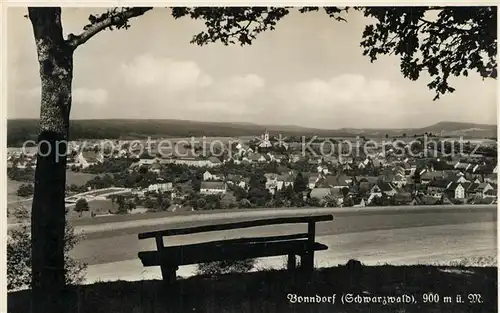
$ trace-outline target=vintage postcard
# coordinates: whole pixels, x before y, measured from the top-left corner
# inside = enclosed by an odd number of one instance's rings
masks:
[[[71,4],[6,3],[2,5],[3,89],[5,179],[1,190],[5,206],[6,283],[7,303],[3,310],[10,313],[97,312],[319,312],[434,313],[497,312],[497,101],[497,7],[492,4],[406,4],[377,6],[356,4],[244,6],[189,5]]]

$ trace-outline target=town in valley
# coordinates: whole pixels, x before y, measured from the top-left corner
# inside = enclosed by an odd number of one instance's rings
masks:
[[[359,136],[344,139],[313,136],[284,136],[264,130],[260,136],[223,137],[159,138],[148,142],[141,140],[97,139],[70,141],[68,145],[66,204],[70,219],[91,218],[103,215],[233,209],[311,207],[341,207],[345,208],[369,206],[497,204],[497,169],[496,142],[491,139],[459,139],[430,133],[416,134],[385,135],[375,139]],[[27,218],[33,191],[33,181],[36,159],[33,147],[9,148],[7,170],[9,181],[9,219]]]

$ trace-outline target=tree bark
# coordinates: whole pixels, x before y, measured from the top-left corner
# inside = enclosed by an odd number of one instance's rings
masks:
[[[40,70],[41,86],[41,101],[40,128],[38,138],[38,150],[31,223],[32,247],[32,313],[64,312],[64,291],[65,285],[64,252],[65,208],[66,162],[67,141],[69,133],[69,116],[71,105],[71,90],[73,66],[73,50],[63,39],[60,8],[29,8],[29,17],[32,23],[36,45]]]

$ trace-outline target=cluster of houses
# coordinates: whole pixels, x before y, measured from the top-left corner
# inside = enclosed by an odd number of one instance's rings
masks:
[[[28,152],[23,153],[17,150],[12,152],[8,152],[7,157],[7,168],[11,168],[26,169],[28,168],[33,169],[36,167],[37,161],[36,156],[36,152]]]
[[[306,196],[320,200],[327,198],[334,199],[340,204],[348,198],[352,199],[357,205],[369,205],[378,199],[386,197],[392,199],[392,204],[427,204],[450,203],[497,203],[497,167],[466,164],[459,162],[446,169],[436,169],[432,166],[418,168],[410,162],[401,162],[397,165],[382,167],[378,176],[360,175],[350,175],[344,171],[342,166],[335,166],[331,164],[318,164],[316,171],[300,173],[306,178],[309,191]],[[234,174],[222,175],[216,167],[204,171],[199,194],[206,195],[224,195],[231,192],[231,186],[238,186],[248,191],[250,178]],[[298,172],[285,166],[280,166],[278,173],[265,173],[265,187],[272,195],[285,188],[294,185]],[[150,185],[149,191],[171,191],[176,189],[171,183]],[[159,169],[154,166],[159,163],[147,163],[152,171]]]
[[[325,198],[336,199],[340,205],[346,198],[350,198],[362,205],[374,202],[376,198],[388,197],[392,199],[394,204],[427,204],[450,203],[497,203],[497,179],[496,168],[490,173],[479,173],[457,170],[420,170],[420,181],[416,183],[413,169],[405,169],[399,166],[392,168],[385,168],[380,176],[349,176],[344,173],[336,174],[325,173],[324,169],[319,172],[301,173],[308,181],[309,197],[324,200]],[[227,186],[236,185],[247,190],[249,178],[231,174],[224,178],[213,174],[207,170],[203,176],[204,180],[201,185],[200,194],[225,194],[228,190]],[[272,173],[265,174],[266,181],[265,185],[267,190],[272,194],[289,186],[293,186],[297,173],[293,171],[288,171],[280,174]]]
[[[335,199],[340,203],[350,198],[357,205],[366,205],[377,202],[381,198],[391,198],[392,204],[469,203],[497,203],[497,171],[496,160],[486,160],[479,156],[453,156],[444,158],[420,156],[406,157],[393,154],[389,151],[374,153],[369,156],[316,155],[303,153],[300,149],[273,149],[275,143],[270,142],[269,135],[265,132],[257,146],[251,147],[242,143],[236,145],[232,151],[221,156],[199,156],[187,153],[177,156],[140,158],[130,166],[129,171],[135,171],[141,168],[160,174],[163,168],[171,164],[201,168],[205,170],[199,193],[206,195],[224,195],[231,192],[231,184],[248,190],[250,178],[234,174],[222,175],[220,167],[230,161],[232,166],[263,165],[272,163],[277,165],[278,170],[264,175],[266,180],[265,187],[271,194],[293,185],[299,172],[289,165],[301,162],[307,164],[308,170],[300,173],[308,180],[308,197],[321,200],[326,198]],[[106,159],[101,152],[92,149],[73,154],[68,160],[68,167],[87,168],[92,165],[101,163]],[[34,155],[21,155],[11,154],[8,159],[10,165],[20,168],[36,165]],[[178,190],[171,181],[150,185],[147,191],[171,191]],[[124,149],[114,154],[111,158],[128,157]]]

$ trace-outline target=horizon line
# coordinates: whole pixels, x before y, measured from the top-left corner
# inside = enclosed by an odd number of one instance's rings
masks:
[[[415,127],[389,127],[385,128],[363,127],[353,127],[331,128],[321,128],[291,124],[261,124],[253,122],[231,121],[210,121],[196,120],[180,119],[158,118],[83,118],[70,119],[70,121],[167,121],[190,122],[204,123],[223,124],[238,124],[242,125],[246,124],[258,127],[267,127],[271,126],[276,127],[293,127],[306,129],[328,131],[351,130],[387,130],[410,129],[419,129],[431,127],[443,123],[467,124],[498,127],[498,124],[490,124],[473,122],[451,121],[440,121],[427,126]],[[39,118],[7,118],[7,121],[12,120],[39,120]]]

